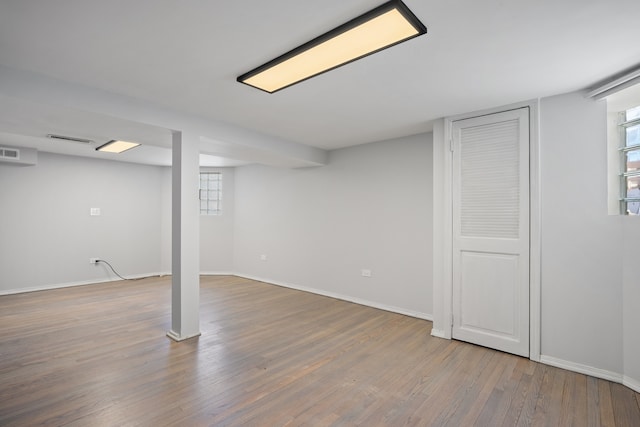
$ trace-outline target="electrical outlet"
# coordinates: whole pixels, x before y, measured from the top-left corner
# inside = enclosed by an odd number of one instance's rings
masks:
[[[99,258],[89,258],[89,263],[92,264],[97,264]]]
[[[362,269],[361,271],[361,275],[364,277],[371,277],[372,275],[372,274],[371,270],[367,269]]]
[[[262,254],[261,256],[260,254],[260,260],[263,261],[267,261],[267,256],[266,254]]]

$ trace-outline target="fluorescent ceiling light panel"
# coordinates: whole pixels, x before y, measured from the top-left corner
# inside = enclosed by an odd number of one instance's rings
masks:
[[[426,33],[426,28],[401,0],[392,0],[269,62],[253,70],[238,77],[237,81],[271,93],[384,49]]]
[[[130,142],[118,140],[112,140],[95,149],[97,151],[115,153],[121,153],[128,150],[136,147],[140,145],[139,143]]]

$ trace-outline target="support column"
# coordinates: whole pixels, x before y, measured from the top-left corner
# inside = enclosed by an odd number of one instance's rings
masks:
[[[199,182],[199,139],[198,135],[181,132],[174,132],[172,138],[173,142],[172,153],[172,324],[167,336],[176,341],[180,341],[200,335],[199,320],[199,200],[198,196]]]

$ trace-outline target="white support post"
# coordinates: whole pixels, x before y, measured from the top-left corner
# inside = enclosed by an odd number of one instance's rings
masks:
[[[173,132],[172,162],[172,324],[167,336],[176,341],[182,341],[200,335],[199,317],[199,207],[198,203],[199,175],[199,136],[182,132]]]

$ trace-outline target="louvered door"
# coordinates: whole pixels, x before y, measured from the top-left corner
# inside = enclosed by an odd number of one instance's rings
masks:
[[[529,356],[529,143],[528,108],[515,110],[452,122],[453,176],[453,315],[452,337],[523,356]]]

